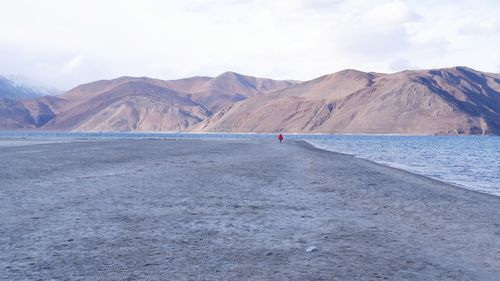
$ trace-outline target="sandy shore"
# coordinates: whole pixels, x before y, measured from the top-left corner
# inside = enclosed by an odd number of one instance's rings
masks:
[[[0,148],[0,280],[385,280],[500,280],[500,198],[454,187],[440,182],[345,155],[323,151],[301,142],[282,144],[261,141],[130,140],[126,141],[81,141]]]

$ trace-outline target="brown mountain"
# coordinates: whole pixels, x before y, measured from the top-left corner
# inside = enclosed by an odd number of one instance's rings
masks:
[[[212,113],[233,102],[287,87],[296,84],[295,82],[273,80],[246,76],[231,72],[228,72],[214,78],[206,77],[194,77],[167,81],[142,77],[123,77],[111,80],[103,80],[81,85],[58,97],[59,100],[45,104],[48,109],[55,113],[53,118],[44,125],[43,129],[64,130],[107,130],[172,131],[183,130],[209,117]],[[36,102],[32,107],[39,111],[43,111]]]
[[[33,120],[33,125],[37,127],[43,126],[49,121],[56,117],[56,115],[60,113],[62,109],[66,104],[65,100],[59,98],[54,96],[45,96],[34,99],[26,100],[21,100],[20,102],[29,112]]]
[[[107,130],[111,131],[124,130],[161,131],[179,130],[199,122],[208,116],[207,110],[176,92],[171,90],[142,81],[129,81],[96,95],[89,95],[89,98],[81,98],[78,102],[63,95],[62,98],[68,100],[69,106],[62,113],[45,125],[45,128],[52,128],[66,130]]]
[[[192,131],[251,132],[351,133],[392,133],[415,134],[500,134],[500,75],[481,72],[462,67],[444,69],[415,71],[405,71],[393,74],[379,74],[348,70],[328,75],[262,96],[254,97],[226,106],[208,119],[193,127]]]
[[[44,96],[39,98],[15,101],[8,99],[0,99],[0,129],[29,129],[38,128],[44,125],[49,121],[56,117],[59,112],[60,114],[61,106],[65,105],[65,100],[52,96]]]
[[[184,93],[188,93],[190,98],[194,101],[202,105],[212,112],[220,110],[223,106],[255,96],[286,88],[297,84],[297,82],[277,80],[263,78],[259,78],[243,75],[233,72],[226,72],[214,78],[202,77],[194,77],[185,79],[165,81],[167,87]]]
[[[392,74],[366,73],[354,70],[346,70],[301,83],[258,78],[227,72],[216,77],[195,77],[167,81],[142,77],[124,77],[85,84],[57,97],[47,96],[29,100],[14,101],[7,99],[0,99],[0,129],[96,130],[185,131],[261,132],[366,133],[440,134],[500,134],[500,75],[476,71],[465,66],[435,70],[405,71]]]
[[[18,101],[8,99],[0,98],[0,129],[12,129],[31,128],[35,128],[35,122],[31,116],[30,111],[23,106],[23,104]]]

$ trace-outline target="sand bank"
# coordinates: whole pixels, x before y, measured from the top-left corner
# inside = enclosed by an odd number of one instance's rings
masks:
[[[0,279],[7,280],[368,280],[498,280],[500,273],[500,198],[455,187],[434,180],[345,155],[320,150],[301,142],[280,144],[266,141],[129,140],[125,141],[81,141],[0,148]]]

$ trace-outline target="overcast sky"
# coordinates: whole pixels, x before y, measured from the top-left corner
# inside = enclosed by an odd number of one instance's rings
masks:
[[[298,0],[275,1],[265,0],[159,1],[105,0],[66,1],[48,0],[42,1],[0,0],[0,74],[20,74],[65,89],[87,82],[124,76],[145,76],[168,79],[199,75],[214,76],[228,70],[261,77],[304,80],[348,68],[366,71],[393,72],[405,69],[433,68],[462,65],[489,72],[500,72],[500,1],[483,1],[447,0],[434,1]]]

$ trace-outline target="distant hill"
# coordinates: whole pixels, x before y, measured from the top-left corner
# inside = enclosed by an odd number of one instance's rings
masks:
[[[226,72],[214,78],[198,77],[176,80],[166,81],[167,87],[174,89],[180,92],[189,93],[190,98],[212,112],[220,110],[223,106],[255,96],[286,88],[298,84],[298,82],[290,81],[276,80],[264,78],[259,78],[240,74],[233,72]]]
[[[45,85],[41,83],[27,78],[23,76],[15,75],[11,75],[7,76],[0,76],[0,98],[4,98],[14,100],[30,99],[46,95],[55,95],[60,94],[60,91],[52,87]]]
[[[24,107],[22,103],[13,100],[0,98],[0,129],[19,129],[23,128],[26,129],[31,128],[35,128],[34,122],[29,110]]]
[[[260,97],[254,97],[227,106],[206,120],[192,128],[193,131],[242,132],[334,133],[390,133],[413,134],[500,134],[500,76],[496,74],[484,73],[463,66],[443,69],[415,71],[407,71],[391,74],[366,73],[353,70],[345,70],[302,83],[295,86]]]
[[[3,97],[0,104],[0,129],[18,128],[52,130],[111,131],[180,131],[203,132],[244,132],[333,133],[404,134],[500,134],[500,75],[478,71],[465,67],[453,67],[442,69],[407,71],[390,74],[361,72],[356,70],[345,70],[304,82],[271,80],[227,72],[215,77],[194,77],[169,81],[142,77],[125,77],[109,80],[103,80],[81,85],[57,97],[47,96],[17,101]]]
[[[247,76],[231,72],[227,72],[216,77],[194,77],[167,81],[143,77],[123,77],[111,80],[103,80],[81,85],[59,96],[57,101],[50,103],[50,107],[57,107],[57,114],[42,127],[46,129],[63,130],[109,130],[176,131],[183,130],[206,119],[214,112],[228,104],[254,96],[285,88],[296,84],[296,82],[282,81]]]

